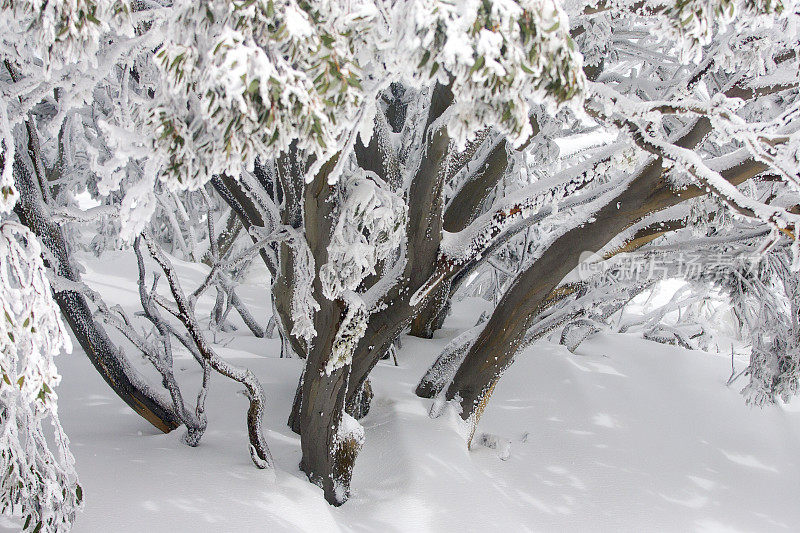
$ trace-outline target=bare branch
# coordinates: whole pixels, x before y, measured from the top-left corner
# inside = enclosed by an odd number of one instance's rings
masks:
[[[151,255],[164,272],[179,312],[178,316],[203,357],[214,370],[244,385],[247,389],[250,402],[247,418],[251,457],[258,468],[273,468],[273,461],[262,432],[262,422],[265,404],[265,397],[262,386],[254,374],[248,369],[235,366],[220,358],[207,342],[202,333],[194,313],[181,287],[170,261],[163,252],[147,235],[143,233],[142,237],[147,245]]]

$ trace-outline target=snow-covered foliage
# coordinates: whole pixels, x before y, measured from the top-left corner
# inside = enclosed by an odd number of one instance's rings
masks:
[[[477,0],[456,3],[426,0],[414,3],[413,19],[416,26],[413,31],[416,35],[409,57],[416,67],[415,77],[424,81],[426,72],[433,79],[450,84],[456,100],[448,122],[449,133],[462,148],[466,141],[487,124],[491,124],[510,138],[513,145],[518,146],[529,138],[532,132],[529,119],[531,101],[557,103],[568,101],[580,94],[583,84],[582,61],[569,35],[569,22],[566,14],[556,1],[542,0],[515,2],[485,2]]]
[[[23,60],[24,67],[40,70],[47,75],[57,75],[58,71],[68,65],[86,59],[89,66],[97,68],[97,57],[103,35],[113,31],[127,35],[132,35],[133,27],[129,18],[130,8],[128,0],[73,0],[59,1],[37,0],[3,0],[0,5],[3,15],[0,27],[3,33],[4,56],[15,55]]]
[[[216,174],[240,175],[242,168],[251,169],[256,156],[272,157],[286,151],[293,142],[317,156],[310,173],[343,147],[351,146],[357,130],[369,137],[377,92],[395,80],[427,85],[437,80],[451,84],[458,104],[447,123],[453,137],[463,140],[487,122],[495,123],[518,143],[530,136],[529,101],[567,102],[582,91],[581,60],[568,35],[569,23],[555,1],[485,3],[474,1],[458,6],[442,1],[408,2],[365,1],[346,6],[336,2],[299,3],[292,0],[177,2],[169,7],[149,8],[116,0],[73,2],[5,2],[6,54],[27,86],[14,89],[33,105],[53,87],[66,91],[58,103],[87,101],[95,83],[122,92],[111,108],[129,117],[105,119],[105,141],[119,152],[104,165],[118,174],[130,172],[126,159],[142,160],[147,142],[156,148],[156,171],[175,188],[196,188]],[[73,78],[96,66],[99,71],[78,82]],[[133,59],[132,77],[125,73]],[[58,71],[60,78],[50,80],[50,73]],[[65,120],[64,109],[55,119]]]
[[[800,392],[800,289],[796,273],[792,272],[790,252],[784,247],[769,252],[759,264],[740,269],[726,283],[740,326],[748,335],[751,346],[750,364],[747,370],[749,382],[743,391],[749,402],[758,405],[773,403],[779,398],[786,403]]]
[[[164,75],[165,87],[153,118],[156,128],[156,145],[167,157],[166,171],[183,187],[196,187],[216,174],[239,175],[242,165],[251,169],[256,155],[271,156],[286,150],[292,140],[298,140],[300,148],[311,150],[323,158],[327,150],[336,147],[340,124],[349,124],[364,98],[359,80],[361,76],[353,57],[353,44],[346,36],[359,30],[358,15],[341,20],[345,13],[330,2],[300,4],[293,1],[238,1],[219,0],[206,2],[185,1],[176,4],[167,28],[167,39],[156,55],[156,61]]]
[[[288,241],[293,249],[296,280],[291,298],[291,316],[293,324],[291,334],[304,340],[308,346],[316,335],[313,320],[314,314],[320,307],[314,296],[313,283],[316,273],[315,259],[306,241],[300,234]]]
[[[774,13],[780,13],[785,9],[782,1],[764,0],[680,0],[674,3],[661,4],[668,18],[662,26],[665,32],[676,41],[683,58],[696,61],[702,57],[703,47],[711,43],[716,31],[724,31],[731,25],[735,33],[740,33],[749,27],[772,23],[768,16]],[[791,3],[785,7],[792,9]]]
[[[71,351],[71,344],[52,297],[39,246],[34,236],[24,226],[7,221],[0,224],[0,306],[4,314],[0,319],[0,370],[2,374],[0,385],[0,468],[3,473],[0,489],[0,509],[3,514],[21,519],[25,531],[60,531],[70,527],[82,505],[82,491],[79,485],[67,439],[58,419],[56,387],[61,380],[52,358],[62,350]],[[44,426],[49,421],[52,439],[48,439]]]
[[[442,1],[401,2],[363,1],[347,7],[334,2],[257,1],[184,2],[176,6],[167,27],[168,40],[155,55],[166,84],[153,119],[156,126],[156,144],[167,157],[166,171],[185,187],[195,187],[216,173],[238,175],[242,167],[251,168],[255,156],[270,157],[287,150],[291,141],[317,155],[319,165],[349,143],[357,130],[370,133],[376,92],[395,80],[429,84],[437,80],[451,85],[457,104],[448,121],[449,133],[463,143],[476,129],[493,122],[518,145],[530,136],[529,99],[559,103],[573,99],[582,89],[581,61],[569,37],[567,17],[554,1],[488,3],[475,0],[460,5]]]

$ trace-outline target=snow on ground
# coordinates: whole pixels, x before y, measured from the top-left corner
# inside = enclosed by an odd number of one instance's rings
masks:
[[[363,420],[367,441],[355,469],[352,499],[340,508],[330,507],[299,470],[300,440],[285,424],[302,361],[278,358],[278,341],[254,339],[243,331],[218,336],[220,354],[251,369],[261,378],[268,396],[267,437],[278,467],[276,479],[251,465],[244,426],[247,403],[234,383],[215,375],[208,400],[209,428],[197,449],[180,444],[180,431],[159,435],[112,393],[80,351],[57,359],[64,380],[58,390],[61,421],[70,437],[87,503],[75,526],[75,532],[290,531],[403,531],[650,530],[654,529],[712,531],[793,530],[800,521],[800,462],[800,405],[748,408],[736,388],[724,387],[730,371],[730,358],[661,345],[625,335],[599,335],[585,342],[576,354],[544,341],[527,350],[501,380],[478,429],[500,445],[495,449],[479,446],[469,451],[450,417],[428,418],[429,402],[412,394],[417,380],[447,341],[474,322],[486,305],[475,299],[460,303],[435,340],[404,338],[398,366],[383,361],[372,375],[376,395],[371,413]],[[110,300],[135,309],[136,297],[131,256],[120,254],[89,262],[86,278]],[[185,356],[175,361],[188,398],[193,396],[200,376],[196,364]],[[266,290],[254,285],[242,287],[241,294],[263,319],[268,309]],[[195,266],[180,265],[184,275],[203,276]]]

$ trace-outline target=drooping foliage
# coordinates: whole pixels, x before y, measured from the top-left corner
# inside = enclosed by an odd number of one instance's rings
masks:
[[[0,223],[0,306],[3,314],[0,320],[0,414],[0,469],[3,473],[0,485],[0,513],[19,519],[25,531],[55,531],[70,527],[82,505],[82,490],[78,483],[68,439],[58,419],[56,387],[61,380],[52,358],[63,350],[71,351],[71,343],[53,300],[41,256],[41,249],[34,235],[26,228],[14,222],[6,221]]]

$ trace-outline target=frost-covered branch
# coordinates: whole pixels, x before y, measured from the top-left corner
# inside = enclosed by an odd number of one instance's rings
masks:
[[[216,371],[242,384],[246,387],[250,404],[247,416],[247,423],[250,446],[251,458],[258,468],[273,468],[273,460],[263,435],[262,423],[266,399],[261,385],[256,377],[250,370],[232,365],[217,355],[208,342],[202,332],[193,310],[181,287],[180,282],[168,258],[154,242],[145,234],[140,237],[144,240],[152,257],[163,271],[178,309],[178,317],[186,329],[204,360]]]

